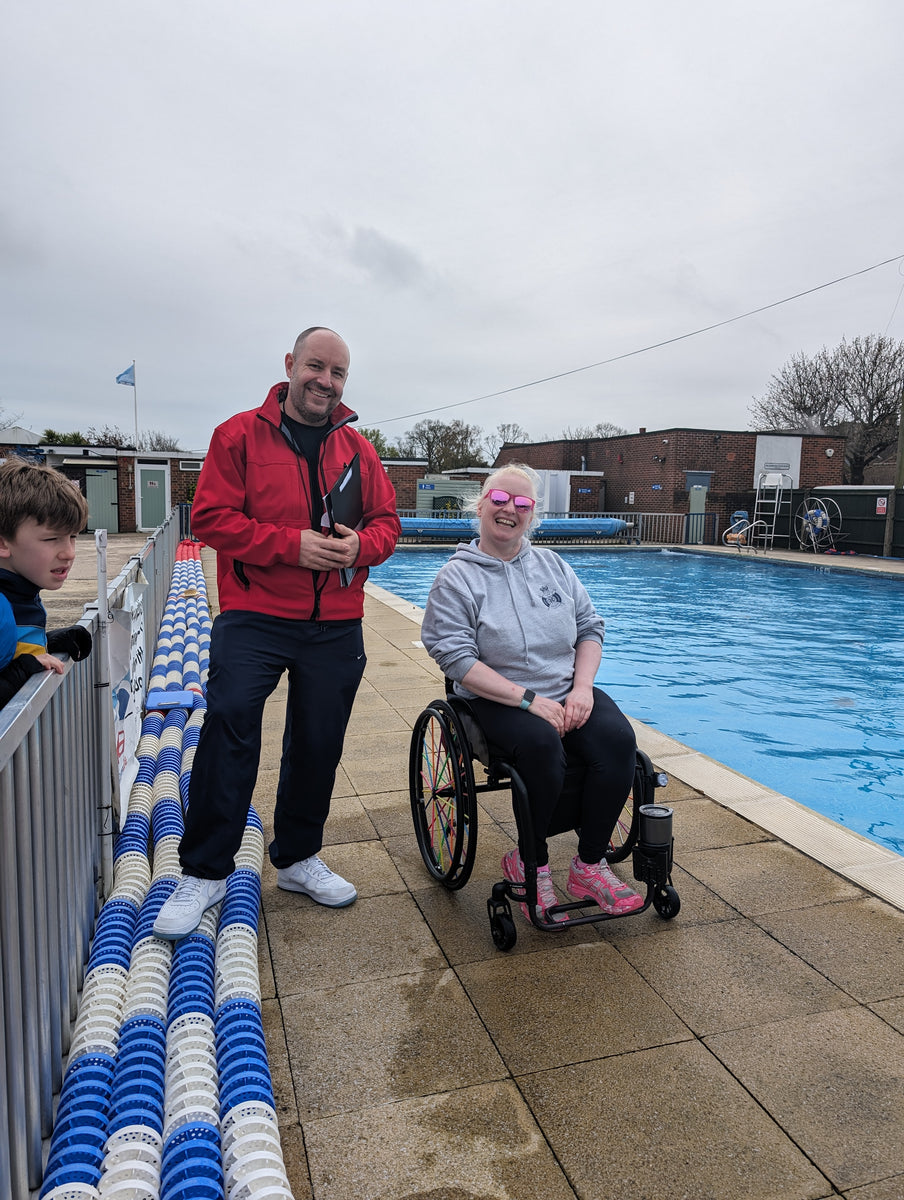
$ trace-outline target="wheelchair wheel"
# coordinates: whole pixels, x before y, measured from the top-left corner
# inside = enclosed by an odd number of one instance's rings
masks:
[[[653,900],[653,906],[659,916],[666,920],[670,920],[677,916],[680,910],[680,898],[675,888],[670,885],[666,885],[654,891]]]
[[[492,939],[497,949],[507,952],[513,948],[517,940],[517,932],[514,921],[510,915],[503,913],[497,913],[490,918]]]
[[[451,891],[463,887],[472,872],[476,852],[477,824],[476,794],[469,746],[456,713],[445,701],[436,701],[420,714],[412,732],[409,761],[410,798],[416,837],[423,860],[430,874]]]
[[[606,859],[610,863],[623,861],[629,856],[637,839],[638,811],[641,805],[648,802],[647,794],[649,787],[642,759],[638,756],[632,789],[618,818],[611,837]]]
[[[606,856],[607,861],[611,863],[623,861],[630,854],[636,839],[636,813],[633,792],[629,795],[619,816],[612,834]]]

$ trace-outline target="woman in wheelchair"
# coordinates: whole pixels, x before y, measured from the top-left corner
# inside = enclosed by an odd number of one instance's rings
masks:
[[[573,858],[566,886],[573,899],[593,899],[605,913],[622,915],[643,906],[643,898],[619,879],[604,859],[612,833],[633,784],[637,746],[631,725],[608,695],[592,685],[600,661],[605,625],[573,570],[552,550],[531,546],[528,535],[535,522],[538,480],[530,468],[511,463],[488,476],[476,505],[479,537],[460,546],[437,575],[428,598],[422,628],[422,643],[452,683],[456,694],[467,698],[491,745],[512,762],[525,782],[535,835],[534,857],[537,864],[537,917],[563,921],[566,914],[544,913],[559,902],[551,878],[546,838],[562,788],[569,757],[582,759],[586,771],[576,823],[579,833],[578,854]],[[523,846],[507,852],[502,861],[503,876],[511,883],[524,883]]]

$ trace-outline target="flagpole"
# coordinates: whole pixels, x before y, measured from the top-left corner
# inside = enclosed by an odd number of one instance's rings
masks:
[[[135,366],[135,360],[132,360],[133,390],[135,434],[135,442],[136,460],[139,447],[138,444],[139,430],[138,413],[137,390],[137,380]]]

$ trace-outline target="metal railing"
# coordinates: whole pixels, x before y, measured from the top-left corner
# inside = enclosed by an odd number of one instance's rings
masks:
[[[700,540],[715,541],[716,517],[714,513],[698,514],[676,513],[647,513],[607,511],[603,512],[581,512],[543,513],[544,517],[553,519],[576,518],[597,520],[603,518],[613,518],[625,521],[629,527],[626,533],[615,536],[610,540],[665,545],[677,545]],[[398,509],[399,517],[461,518],[466,514],[456,511],[441,510],[425,512],[414,509]],[[689,528],[689,520],[698,522]],[[703,530],[702,535],[698,535],[698,528]]]
[[[0,1114],[0,1197],[23,1200],[42,1182],[42,1141],[52,1130],[53,1099],[60,1087],[97,912],[112,883],[113,798],[117,787],[109,748],[112,712],[106,665],[102,660],[101,624],[117,606],[129,584],[144,576],[150,585],[145,598],[145,628],[154,639],[166,602],[180,529],[175,511],[107,588],[105,609],[89,605],[81,622],[95,638],[95,650],[87,660],[69,664],[64,676],[44,672],[32,677],[0,714]]]

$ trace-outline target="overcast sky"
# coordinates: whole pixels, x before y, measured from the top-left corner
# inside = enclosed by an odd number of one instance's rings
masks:
[[[904,6],[897,0],[450,0],[334,0],[316,5],[295,0],[34,0],[8,11],[0,56],[2,321],[0,406],[36,432],[116,425],[134,432],[133,392],[114,377],[136,359],[139,427],[171,433],[185,449],[203,450],[216,423],[262,402],[299,330],[313,323],[334,327],[352,349],[346,401],[392,442],[428,411],[490,429],[516,421],[536,440],[582,424],[748,428],[750,404],[791,355],[871,332],[904,338],[902,259],[750,318],[645,353],[632,353],[904,255]],[[492,399],[467,401],[571,370],[576,373]],[[621,362],[577,370],[624,354]]]

